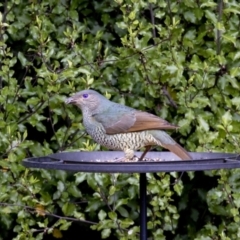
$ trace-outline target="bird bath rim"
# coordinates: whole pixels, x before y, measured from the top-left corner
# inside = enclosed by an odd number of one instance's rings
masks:
[[[25,167],[50,169],[72,171],[76,172],[117,173],[137,173],[160,172],[187,171],[196,171],[220,169],[225,169],[240,168],[240,158],[238,154],[228,153],[190,152],[190,154],[193,158],[193,160],[177,160],[176,156],[170,152],[148,152],[147,157],[151,159],[158,158],[165,159],[160,161],[125,162],[109,161],[107,160],[123,157],[123,152],[119,151],[104,151],[84,152],[77,151],[73,152],[61,152],[42,157],[36,157],[24,159],[22,163]]]

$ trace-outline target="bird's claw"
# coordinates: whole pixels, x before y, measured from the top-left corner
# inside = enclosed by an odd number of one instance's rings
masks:
[[[135,162],[139,161],[139,156],[138,158],[135,154],[131,159],[126,158],[126,157],[116,158],[112,161],[116,162]]]

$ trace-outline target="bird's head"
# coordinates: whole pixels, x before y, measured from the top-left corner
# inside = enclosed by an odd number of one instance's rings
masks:
[[[105,105],[105,104],[109,102],[109,100],[104,97],[104,96],[93,90],[84,90],[75,94],[71,97],[67,98],[65,101],[66,104],[73,104],[79,107],[82,111],[86,111],[94,113],[98,111],[98,109]]]

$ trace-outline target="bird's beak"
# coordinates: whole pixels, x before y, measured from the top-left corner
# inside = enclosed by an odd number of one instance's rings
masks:
[[[73,97],[70,97],[66,99],[65,102],[67,104],[74,104],[78,101]]]

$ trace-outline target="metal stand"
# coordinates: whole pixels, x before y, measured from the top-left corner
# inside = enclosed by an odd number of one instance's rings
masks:
[[[140,173],[140,208],[140,240],[147,240],[147,213],[146,190],[146,173]]]
[[[147,156],[151,159],[164,159],[163,161],[119,162],[109,161],[109,160],[123,157],[123,153],[114,151],[110,152],[102,152],[62,152],[42,157],[30,158],[23,160],[23,165],[27,167],[36,168],[54,169],[78,172],[117,173],[140,173],[140,181],[139,179],[140,187],[140,240],[147,240],[147,207],[146,194],[147,184],[146,173],[150,172],[197,171],[220,169],[229,169],[240,168],[240,160],[239,155],[226,153],[190,153],[193,158],[193,160],[184,161],[176,159],[176,156],[170,152],[148,152]]]

